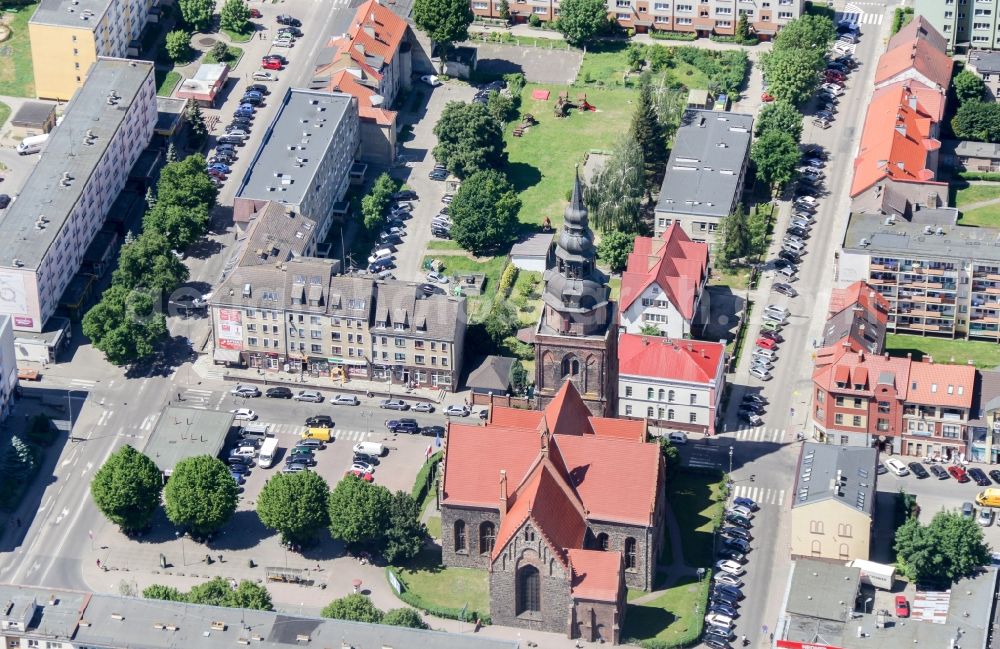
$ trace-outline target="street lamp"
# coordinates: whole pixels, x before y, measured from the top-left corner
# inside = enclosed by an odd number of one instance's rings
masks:
[[[733,480],[731,476],[733,468],[733,456],[734,446],[731,444],[729,447],[729,454],[728,452],[729,460],[729,480]]]
[[[182,550],[182,561],[184,566],[186,566],[186,556],[184,540],[184,535],[179,531],[175,531],[175,537],[179,538],[181,544]]]
[[[873,602],[873,599],[874,598],[870,597],[865,600],[865,612],[871,613],[869,612],[871,612],[868,607],[869,603]]]

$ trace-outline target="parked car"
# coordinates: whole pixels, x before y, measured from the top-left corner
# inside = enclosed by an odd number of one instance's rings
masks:
[[[446,435],[446,430],[444,426],[436,425],[427,426],[421,427],[419,431],[420,435],[424,436],[443,437]]]
[[[722,559],[729,559],[741,563],[745,561],[745,555],[737,550],[723,547],[717,551],[716,556]]]
[[[305,425],[310,428],[332,428],[334,424],[333,418],[328,415],[315,415],[305,419]]]
[[[471,412],[468,406],[455,404],[446,407],[443,413],[447,416],[467,417]]]
[[[895,598],[895,613],[897,617],[906,618],[910,616],[910,606],[904,595],[897,595]]]
[[[977,518],[977,523],[983,527],[988,527],[992,525],[995,518],[995,509],[987,507],[982,507]]]
[[[300,439],[295,446],[296,449],[303,448],[301,449],[321,450],[325,448],[325,444],[321,439],[309,438],[307,439]]]
[[[915,477],[919,479],[924,479],[930,475],[920,462],[911,462],[907,464],[907,465],[910,470]]]
[[[304,34],[298,27],[290,25],[286,25],[286,26],[279,28],[277,32],[279,34],[290,34],[296,38],[300,37]]]
[[[420,78],[421,82],[434,87],[441,85],[440,79],[435,75],[422,75]]]
[[[397,410],[404,411],[410,408],[409,404],[399,399],[385,399],[380,402],[379,407],[385,409]]]
[[[752,525],[751,521],[747,518],[732,512],[731,514],[726,514],[724,518],[725,522],[746,529],[750,529]]]
[[[253,421],[257,419],[257,414],[253,410],[245,408],[239,408],[230,411],[234,416],[234,420],[241,421]]]
[[[308,467],[316,466],[317,461],[313,456],[300,453],[290,455],[286,460],[286,465],[302,465]],[[293,453],[300,449],[293,449]]]
[[[448,277],[438,272],[434,271],[429,271],[426,276],[427,281],[432,282],[443,284],[449,283]]]
[[[297,473],[309,470],[307,466],[303,463],[299,463],[289,464],[285,463],[287,464],[281,469],[281,473],[289,474],[292,473]]]
[[[733,503],[727,509],[727,513],[734,513],[744,517],[749,520],[753,520],[754,516],[753,510],[746,506],[740,505]]]
[[[750,542],[752,540],[752,536],[750,532],[741,528],[733,527],[725,527],[719,532],[724,536],[740,539]]]
[[[718,601],[711,601],[709,607],[709,614],[716,614],[721,616],[725,616],[730,618],[734,618],[738,616],[736,609],[724,602]]]
[[[990,471],[988,475],[992,478],[994,482],[1000,484],[1000,470],[995,469]]]
[[[782,283],[777,283],[772,285],[773,290],[779,293],[793,298],[797,296],[798,294],[795,288],[794,288],[788,284]]]
[[[952,465],[947,468],[948,473],[953,477],[960,483],[964,483],[971,481],[965,469],[960,466],[956,465]]]
[[[735,599],[740,600],[744,598],[744,595],[740,588],[722,584],[713,584],[712,591],[713,595],[723,593]]]
[[[989,486],[992,484],[989,478],[983,470],[977,467],[973,467],[968,470],[968,476],[979,486]]]
[[[713,582],[733,586],[741,589],[744,584],[743,581],[737,576],[722,572],[716,572],[713,576]]]
[[[765,349],[772,350],[776,348],[777,344],[774,340],[771,340],[767,338],[760,337],[755,342],[756,346]]]
[[[292,391],[286,387],[272,387],[267,389],[265,395],[269,398],[276,398],[291,399],[293,395]]]
[[[253,385],[238,384],[230,390],[230,395],[246,398],[254,398],[259,397],[261,393],[258,387]]]
[[[749,553],[751,548],[749,542],[743,539],[735,538],[736,537],[731,538],[723,537],[723,546],[729,548],[735,549],[745,554]]]
[[[317,403],[321,403],[324,399],[323,395],[319,392],[315,390],[301,390],[295,395],[294,400],[299,401]]]
[[[408,201],[417,200],[418,196],[414,190],[406,189],[393,193],[390,198],[395,201]]]
[[[929,467],[930,472],[936,476],[940,480],[949,478],[949,473],[941,466],[939,464],[935,464],[931,463]]]
[[[258,81],[276,81],[278,77],[268,70],[280,70],[281,66],[280,63],[274,64],[263,63],[264,70],[255,71],[252,75],[252,79]]]
[[[382,258],[368,265],[368,273],[378,273],[395,267],[394,259],[390,258]]]
[[[432,403],[426,402],[418,402],[411,407],[411,410],[415,412],[431,413],[434,412],[434,407]]]
[[[301,21],[289,15],[285,14],[282,14],[277,16],[276,20],[278,24],[283,25],[295,27],[301,27]]]

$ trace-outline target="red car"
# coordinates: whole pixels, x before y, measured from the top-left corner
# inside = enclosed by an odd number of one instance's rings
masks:
[[[220,171],[213,169],[209,169],[205,172],[211,177],[223,181],[226,179],[226,175]]]
[[[259,10],[255,8],[251,8],[250,11],[250,17],[253,18],[262,18],[262,14]]]
[[[282,70],[282,65],[280,61],[272,59],[266,59],[262,61],[262,68],[269,70]]]
[[[895,598],[895,613],[897,617],[906,618],[910,616],[910,607],[908,602],[903,595],[897,595]]]
[[[824,76],[828,79],[834,79],[839,81],[843,81],[846,79],[846,75],[838,71],[829,69],[824,71]]]
[[[351,469],[346,472],[344,476],[352,475],[370,483],[374,482],[374,477],[372,473],[368,472],[364,472],[357,470]]]
[[[757,339],[756,346],[762,348],[770,350],[774,349],[777,345],[776,341],[766,338],[762,337]]]
[[[970,479],[965,470],[962,466],[952,465],[947,468],[948,473],[952,475],[958,482],[962,483],[969,482]]]
[[[766,92],[764,92],[761,96],[761,100],[765,103],[769,103],[774,101],[775,99],[773,96]]]

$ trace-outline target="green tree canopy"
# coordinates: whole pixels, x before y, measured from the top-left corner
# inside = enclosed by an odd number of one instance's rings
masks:
[[[250,27],[250,10],[244,0],[226,0],[220,12],[220,26],[223,30],[227,30],[240,34],[244,34],[248,32]]]
[[[611,268],[612,272],[621,272],[626,268],[628,257],[634,249],[635,234],[618,231],[613,231],[602,236],[598,249],[599,258]]]
[[[647,84],[643,84],[640,89],[639,98],[633,113],[630,131],[631,138],[641,146],[646,192],[651,196],[653,191],[658,190],[664,174],[668,156],[666,147],[667,143],[665,131],[657,117],[654,107],[652,88]]]
[[[944,586],[971,574],[990,561],[990,547],[984,542],[982,530],[973,519],[954,512],[941,511],[935,515],[927,526],[920,524],[917,518],[910,518],[896,530],[895,547],[898,564],[902,573],[909,578],[918,582],[927,582]]]
[[[420,504],[409,494],[403,491],[396,491],[391,497],[389,509],[388,524],[384,531],[382,546],[382,553],[387,562],[391,564],[397,564],[408,561],[418,555],[423,546],[427,535],[425,526],[420,520],[421,515]]]
[[[208,209],[201,207],[189,207],[163,202],[156,202],[154,206],[146,212],[143,221],[144,234],[139,240],[146,239],[149,233],[155,232],[163,235],[170,250],[182,251],[201,239],[207,229],[210,219],[210,215]],[[170,265],[177,270],[176,265]]]
[[[513,97],[507,94],[496,91],[491,91],[488,96],[487,103],[487,109],[491,116],[502,126],[512,120],[516,115]]]
[[[735,32],[735,38],[737,42],[744,43],[751,41],[752,39],[750,32],[748,19],[745,12],[741,12],[737,24]]]
[[[111,455],[95,474],[90,486],[92,496],[99,510],[112,522],[125,531],[145,529],[159,505],[163,482],[161,472],[153,461],[127,444]]]
[[[646,186],[644,153],[631,133],[623,136],[617,141],[608,159],[584,188],[584,201],[588,209],[591,225],[606,235],[616,232],[638,233],[642,228],[642,201]]]
[[[354,476],[349,475],[340,480],[331,493],[329,499],[329,508],[330,530],[332,537],[348,544],[365,544],[376,543],[382,538],[390,513],[392,497],[390,493],[385,487],[368,483]]]
[[[609,25],[607,5],[601,0],[561,0],[559,16],[556,26],[570,44],[578,47],[583,46],[608,29]]]
[[[500,167],[506,159],[504,148],[502,125],[491,115],[486,106],[479,103],[449,102],[445,107],[433,131],[439,142],[433,150],[434,158],[456,176],[463,179],[478,171]]]
[[[969,101],[981,101],[986,95],[987,90],[983,79],[970,69],[964,69],[953,78],[952,82],[952,86],[959,102],[963,104]]]
[[[806,14],[799,18],[791,21],[782,28],[775,39],[774,50],[788,49],[815,50],[822,54],[828,46],[836,37],[836,29],[831,19],[825,16]]]
[[[376,624],[382,622],[383,612],[377,608],[367,596],[359,593],[355,593],[332,601],[321,611],[321,616],[327,618],[353,621]]]
[[[493,303],[489,311],[482,321],[485,331],[495,346],[499,347],[506,338],[514,334],[519,323],[515,309],[507,300],[497,299]]]
[[[448,49],[452,43],[468,40],[468,27],[472,22],[474,18],[470,3],[465,0],[415,0],[413,7],[413,18],[419,28],[426,32],[432,41]]]
[[[193,587],[186,593],[169,586],[154,584],[144,589],[142,594],[144,598],[206,605],[267,611],[274,610],[270,594],[265,587],[250,580],[241,580],[235,589],[231,587],[230,582],[222,577],[216,577]]]
[[[455,196],[450,208],[452,223],[451,236],[464,249],[478,255],[497,251],[514,240],[518,225],[517,215],[522,203],[512,185],[501,172],[491,169],[474,173],[464,181]]]
[[[215,207],[218,194],[218,189],[205,172],[205,160],[201,155],[193,154],[179,161],[165,165],[161,171],[157,186],[157,201],[193,208],[199,207],[211,209]]]
[[[167,332],[164,314],[156,309],[159,297],[145,290],[132,290],[121,285],[113,285],[104,292],[100,301],[88,311],[83,320],[83,332],[98,349],[104,353],[108,361],[117,365],[125,365],[147,357],[153,353],[156,344]]]
[[[187,598],[185,594],[175,587],[157,584],[153,584],[142,590],[142,596],[147,599],[151,599],[180,602],[186,602]]]
[[[178,4],[182,19],[193,31],[200,32],[206,32],[211,23],[214,6],[214,0],[178,0]]]
[[[3,477],[16,481],[27,481],[34,475],[37,464],[37,460],[34,450],[20,437],[14,434],[5,448],[2,466],[3,470]]]
[[[268,611],[273,610],[273,603],[269,591],[262,585],[250,580],[245,579],[240,581],[236,589],[230,591],[225,606],[239,608]]]
[[[786,101],[781,100],[764,105],[758,115],[755,125],[755,136],[759,137],[765,132],[771,130],[788,133],[797,142],[801,141],[803,115],[796,107]]]
[[[404,608],[389,609],[382,617],[380,623],[385,625],[405,627],[417,629],[428,629],[429,627],[423,620],[419,612],[411,608]]]
[[[824,66],[824,49],[775,49],[771,52],[767,52],[761,55],[762,67],[769,83],[768,92],[775,98],[795,105],[799,105],[811,98],[819,80],[819,72]]]
[[[742,205],[738,205],[735,211],[721,220],[720,231],[717,235],[716,256],[723,266],[728,267],[749,255],[751,247],[751,236],[747,218]]]
[[[371,189],[362,200],[361,209],[366,229],[371,233],[378,231],[386,221],[386,213],[391,202],[391,195],[398,190],[398,182],[384,171],[376,180]]]
[[[792,136],[784,132],[768,131],[755,141],[751,148],[751,158],[756,166],[758,178],[773,188],[780,188],[792,180],[801,156],[798,146]]]
[[[184,30],[178,29],[170,32],[166,36],[164,45],[168,57],[175,62],[186,62],[190,57],[191,50],[190,45],[190,34]]]
[[[168,293],[188,279],[188,268],[173,254],[170,241],[162,234],[154,230],[144,233],[133,241],[122,246],[119,257],[119,265],[112,275],[113,283],[118,286],[141,287]]]
[[[961,139],[988,142],[1000,142],[1000,104],[993,102],[987,102],[971,100],[961,104],[952,121],[952,128],[956,136]]]
[[[235,512],[238,492],[236,483],[225,464],[219,459],[204,455],[187,458],[178,462],[164,490],[165,510],[170,521],[199,535],[211,534],[219,530]]]
[[[227,606],[232,590],[227,580],[221,577],[216,577],[203,583],[195,585],[186,595],[186,600],[190,603],[212,606]]]
[[[318,531],[329,524],[328,498],[330,493],[328,484],[318,473],[310,471],[289,474],[279,473],[269,478],[257,498],[256,511],[262,523],[267,527],[280,533],[284,541],[301,543],[312,539]]]

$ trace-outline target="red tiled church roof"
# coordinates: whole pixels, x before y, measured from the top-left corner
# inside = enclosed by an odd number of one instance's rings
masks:
[[[572,593],[576,598],[590,600],[608,602],[616,602],[619,594],[622,557],[620,553],[612,551],[606,551],[571,549],[568,553],[573,572]]]
[[[693,242],[676,221],[669,226],[660,239],[645,237],[636,237],[633,251],[629,256],[626,271],[622,274],[621,297],[621,310],[628,309],[650,284],[656,283],[685,319],[693,319],[697,288],[701,286],[707,272],[709,255],[707,244]]]

